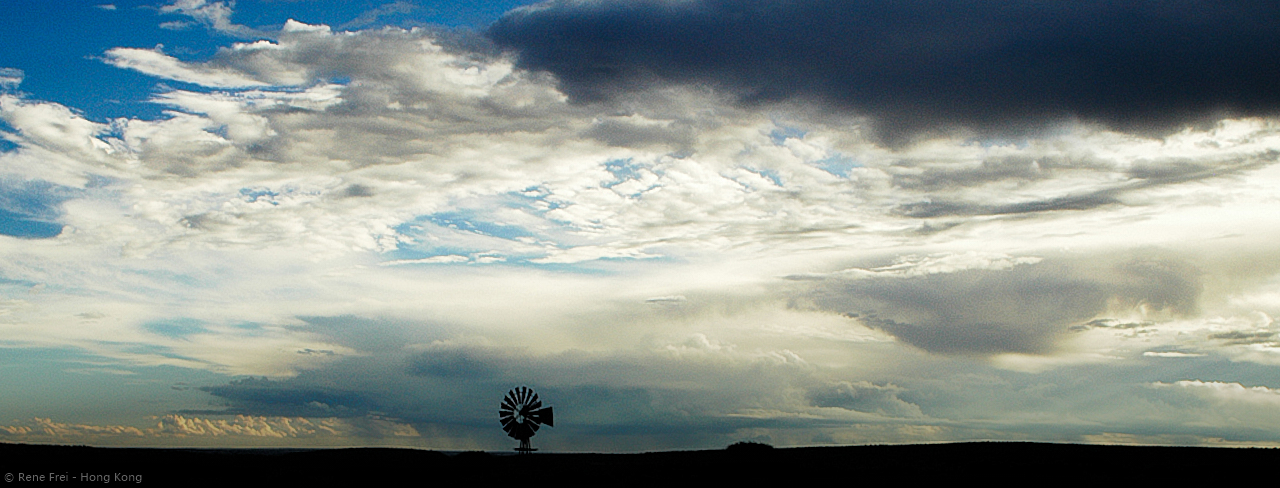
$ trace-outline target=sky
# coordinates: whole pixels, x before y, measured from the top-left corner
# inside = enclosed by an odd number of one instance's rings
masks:
[[[799,446],[1010,440],[1110,444],[1280,446],[1280,247],[1280,43],[1280,5],[1261,1],[989,1],[575,0],[483,2],[294,0],[78,2],[10,0],[0,28],[0,441],[125,446],[256,447],[396,446],[448,450],[510,450],[496,411],[508,389],[527,384],[555,409],[555,424],[532,439],[535,448],[574,453],[720,448],[740,440]]]

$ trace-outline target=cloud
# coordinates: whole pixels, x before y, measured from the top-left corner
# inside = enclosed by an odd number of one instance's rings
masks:
[[[1276,333],[1272,331],[1248,332],[1236,331],[1229,332],[1210,334],[1209,339],[1224,341],[1226,344],[1233,345],[1264,344],[1272,344],[1276,342],[1274,339]]]
[[[1130,257],[1096,257],[1097,262],[1029,259],[1009,260],[1009,264],[995,267],[977,261],[972,268],[949,267],[937,268],[933,260],[908,261],[884,268],[893,271],[864,270],[860,273],[842,272],[816,282],[805,296],[820,309],[839,312],[930,352],[991,355],[1005,353],[1044,354],[1052,352],[1072,325],[1090,320],[1112,308],[1147,307],[1183,315],[1194,313],[1201,288],[1199,271],[1176,258],[1140,254]],[[911,271],[921,267],[932,271],[925,273]]]
[[[981,160],[977,165],[967,165],[959,167],[952,165],[938,165],[936,161],[925,160],[915,163],[905,160],[900,166],[919,170],[893,174],[893,185],[904,189],[934,191],[954,188],[980,186],[999,181],[1016,181],[1031,182],[1052,178],[1064,172],[1075,170],[1112,170],[1110,162],[1088,158],[1074,157],[1065,154],[1047,155],[1031,155],[1017,154],[1006,156],[995,156]]]
[[[239,73],[223,70],[191,66],[163,53],[157,49],[113,48],[104,53],[106,62],[121,68],[132,69],[150,75],[167,79],[211,87],[225,88],[262,86],[266,83],[249,78]]]
[[[1173,358],[1180,358],[1203,357],[1204,354],[1189,353],[1174,351],[1147,351],[1142,354],[1148,357]]]
[[[812,409],[807,403],[797,403],[785,392],[811,382],[812,369],[790,351],[740,351],[732,345],[697,334],[680,343],[656,344],[646,350],[591,352],[571,350],[543,355],[521,347],[486,345],[485,341],[458,339],[380,349],[375,355],[351,356],[290,378],[237,380],[225,385],[203,388],[228,406],[216,413],[255,416],[361,418],[375,412],[409,423],[421,433],[453,428],[494,447],[501,436],[485,436],[484,432],[501,433],[491,412],[508,388],[521,384],[533,386],[548,405],[555,405],[560,429],[538,440],[551,446],[582,446],[627,436],[669,447],[707,445],[750,426],[767,424],[759,412],[770,411],[765,417],[790,416]],[[871,421],[886,415],[910,414],[910,403],[899,409],[859,419]],[[186,415],[208,415],[215,412],[191,411]],[[895,398],[885,398],[884,405],[897,405]],[[684,378],[674,384],[662,378]],[[683,430],[688,435],[670,435]]]
[[[1182,380],[1171,384],[1158,382],[1152,384],[1152,388],[1167,388],[1180,389],[1201,397],[1207,398],[1226,403],[1239,403],[1265,405],[1271,406],[1280,405],[1280,391],[1261,386],[1246,387],[1239,383],[1211,381],[1207,382],[1198,380]]]
[[[173,414],[168,414],[157,418],[154,425],[143,427],[119,425],[100,425],[60,422],[47,418],[33,418],[29,425],[0,426],[0,438],[18,442],[46,442],[112,444],[129,443],[153,443],[168,444],[174,441],[201,442],[199,438],[277,439],[307,439],[316,440],[328,438],[349,442],[362,437],[416,437],[420,434],[410,426],[375,417],[356,419],[249,416],[235,416],[227,418],[213,418]]]
[[[1280,53],[1267,39],[1275,36],[1280,12],[1272,2],[1250,1],[1224,5],[1201,2],[1143,2],[1119,4],[1097,0],[1064,4],[1024,1],[998,3],[945,0],[922,2],[785,2],[769,0],[601,1],[551,1],[514,10],[490,27],[488,36],[519,55],[520,66],[555,73],[564,91],[580,101],[598,101],[669,84],[707,84],[733,93],[740,102],[749,104],[798,98],[819,100],[872,118],[881,135],[892,141],[910,138],[913,134],[961,127],[1012,134],[1027,134],[1064,120],[1078,119],[1143,133],[1177,130],[1228,113],[1269,116],[1280,108],[1271,68]]]
[[[252,436],[262,426],[209,424],[192,419],[308,419],[344,433],[375,417],[412,427],[437,448],[507,448],[492,407],[515,384],[533,385],[569,420],[544,440],[581,450],[715,447],[764,435],[785,446],[820,438],[846,443],[1008,438],[1066,440],[1143,425],[1157,431],[1198,406],[1172,391],[1140,386],[1167,379],[1168,367],[1221,364],[1222,381],[1259,377],[1280,357],[1267,339],[1277,307],[1275,194],[1280,131],[1270,118],[1234,118],[1152,139],[1081,123],[1018,140],[944,136],[894,148],[865,137],[865,120],[792,101],[760,105],[715,85],[657,84],[584,104],[569,81],[519,67],[517,58],[466,32],[387,28],[346,32],[290,20],[264,40],[232,43],[202,59],[178,59],[157,49],[112,49],[102,60],[160,81],[150,100],[163,114],[96,122],[73,108],[15,93],[0,94],[0,210],[58,229],[36,240],[0,235],[0,355],[67,349],[94,359],[30,367],[133,388],[168,374],[191,385],[177,411],[193,431],[224,432],[227,444],[340,438],[320,430],[295,437]],[[369,426],[363,439],[396,437]],[[233,17],[208,10],[209,26]]]
[[[810,250],[904,231],[924,236],[990,216],[1024,216],[1141,205],[1148,194],[1187,182],[1240,175],[1268,165],[1272,131],[1260,120],[1228,121],[1208,132],[1195,132],[1160,143],[1082,128],[1060,137],[1014,146],[983,147],[951,140],[900,152],[848,140],[846,128],[811,117],[785,122],[724,104],[724,99],[693,89],[672,89],[628,110],[568,104],[551,80],[519,69],[475,39],[422,29],[345,32],[289,21],[273,40],[234,44],[204,61],[181,61],[154,50],[116,49],[107,52],[107,62],[156,76],[226,91],[166,90],[152,99],[169,110],[167,119],[121,121],[95,144],[114,144],[110,160],[120,179],[182,176],[186,186],[148,184],[134,215],[169,230],[138,237],[153,242],[199,242],[220,246],[303,238],[336,254],[354,248],[401,253],[381,260],[393,264],[506,263],[547,267],[698,255],[734,249],[761,253],[790,246]]]
[[[381,266],[392,266],[418,264],[441,264],[464,263],[471,260],[467,256],[455,255],[441,255],[428,258],[405,260],[401,260],[385,261],[378,264]]]
[[[13,89],[20,85],[24,78],[24,73],[22,70],[14,68],[0,68],[0,88],[5,89]]]
[[[977,215],[1010,215],[1070,210],[1074,211],[1087,210],[1104,206],[1122,204],[1122,197],[1127,193],[1165,185],[1171,185],[1208,178],[1217,178],[1275,163],[1280,157],[1280,151],[1272,150],[1233,161],[1221,161],[1211,167],[1204,167],[1177,159],[1158,163],[1145,161],[1128,172],[1134,179],[1113,186],[1094,189],[1087,192],[1034,200],[1000,204],[943,201],[930,201],[903,205],[898,210],[905,215],[918,218],[932,218],[944,216]],[[1000,179],[1016,178],[1017,173],[994,171],[981,175]],[[952,176],[943,179],[951,184],[965,185],[965,178]]]
[[[258,31],[246,26],[233,23],[230,19],[233,13],[234,2],[209,2],[205,0],[176,0],[171,4],[160,7],[160,13],[186,15],[216,31],[223,34],[241,37],[257,37],[262,34]],[[171,21],[166,24],[173,24]]]
[[[686,297],[679,295],[667,296],[646,298],[644,303],[657,304],[678,304],[687,301]]]
[[[856,383],[842,382],[811,389],[807,395],[814,406],[840,408],[897,417],[919,417],[923,416],[919,406],[901,399],[897,396],[905,390],[890,384],[878,385],[864,381]]]
[[[167,30],[185,30],[195,25],[195,22],[185,21],[170,21],[168,22],[163,22],[158,25],[159,28]]]
[[[227,385],[201,388],[206,392],[232,403],[232,407],[220,412],[224,413],[264,415],[345,417],[362,416],[377,409],[374,400],[359,392],[314,386],[308,387],[293,386],[265,379],[246,378],[234,381]]]
[[[62,186],[39,180],[21,180],[14,178],[0,178],[0,234],[21,237],[46,238],[59,235],[64,227],[57,222],[62,215],[61,202],[82,196],[84,192],[78,189]]]
[[[1000,253],[970,251],[963,253],[939,253],[927,256],[915,255],[906,255],[897,257],[893,264],[869,269],[853,268],[829,274],[809,274],[788,276],[787,279],[800,281],[819,280],[829,277],[845,276],[850,278],[865,277],[896,277],[909,278],[971,270],[1007,270],[1019,265],[1033,264],[1041,262],[1043,258],[1031,256],[1015,257]]]
[[[518,363],[524,358],[509,358],[490,348],[459,348],[444,344],[436,344],[413,356],[408,371],[412,375],[453,379],[482,380],[491,378],[501,372],[519,368]]]
[[[373,9],[368,10],[362,13],[357,17],[339,26],[340,29],[345,29],[365,27],[378,21],[380,18],[397,14],[408,14],[419,8],[417,5],[401,0],[381,5]]]
[[[92,282],[60,273],[68,285],[115,296],[114,288],[148,291],[128,301],[127,325],[137,334],[150,322],[189,315],[139,297],[159,293],[177,303],[197,294],[218,327],[230,327],[232,309],[272,327],[295,324],[298,316],[396,313],[475,317],[454,312],[444,296],[464,298],[440,288],[424,295],[422,274],[490,297],[479,276],[492,272],[532,283],[527,271],[585,273],[574,285],[594,289],[570,300],[539,294],[542,302],[563,302],[563,310],[594,307],[587,298],[641,302],[650,297],[692,297],[676,306],[646,308],[673,313],[698,309],[694,302],[738,285],[806,275],[829,285],[866,273],[882,292],[919,277],[927,289],[971,280],[977,289],[1035,263],[1040,242],[1128,247],[1147,242],[1166,244],[1198,231],[1160,203],[1213,210],[1213,221],[1227,223],[1215,203],[1183,196],[1202,184],[1232,189],[1237,209],[1265,203],[1266,185],[1231,187],[1270,169],[1277,131],[1264,119],[1227,120],[1206,131],[1190,131],[1156,141],[1084,127],[1021,145],[942,139],[896,151],[848,137],[847,128],[820,118],[766,116],[696,89],[672,89],[630,110],[570,104],[549,79],[513,67],[512,60],[435,31],[394,29],[337,33],[326,27],[288,22],[274,40],[234,44],[203,61],[181,61],[154,50],[111,50],[108,62],[216,90],[164,88],[151,99],[167,110],[164,118],[91,122],[67,107],[10,96],[2,104],[17,150],[4,153],[0,161],[14,176],[84,191],[58,205],[57,223],[73,230],[57,235],[87,253],[72,257],[45,250],[7,268],[13,279],[49,280],[46,268],[106,267],[105,276],[143,277]],[[994,318],[987,338],[997,345],[929,346],[929,350],[1050,352],[1058,331],[1094,318],[1100,298],[1115,289],[1069,273],[1024,280],[1078,290],[1083,310],[1062,305],[1062,318]],[[295,351],[333,349],[286,330],[271,329],[285,352],[247,361],[218,333],[188,335],[159,349],[221,371],[277,375],[310,358]],[[1116,199],[1108,208],[1082,207],[1077,218],[1048,207],[993,214],[982,209],[1096,193]],[[649,293],[620,297],[608,278],[584,278],[593,273],[645,276],[649,269],[683,276]],[[1179,230],[1127,232],[1123,224],[1177,220]],[[1050,295],[1015,283],[995,287],[1046,305]],[[893,247],[892,264],[850,268],[847,260],[880,259]],[[895,310],[879,317],[912,324],[894,314],[917,306],[885,296]],[[952,201],[958,210],[917,216],[903,209],[932,210]],[[983,237],[991,226],[1007,226],[1013,237]],[[710,272],[691,281],[676,262]],[[717,292],[687,291],[685,283],[728,279],[700,285]],[[1030,306],[1033,316],[1052,315],[1053,306]],[[825,302],[823,311],[863,312]],[[959,309],[977,324],[978,306]],[[1078,237],[1059,238],[1069,226],[1079,226]],[[1151,302],[1187,304],[1195,301],[1175,297]],[[651,129],[676,137],[635,135]]]
[[[1177,415],[1177,421],[1185,430],[1230,440],[1264,440],[1275,439],[1270,429],[1280,418],[1276,413],[1276,408],[1280,403],[1280,391],[1263,386],[1246,386],[1240,382],[1182,380],[1171,383],[1153,382],[1148,386],[1157,395],[1165,396],[1164,401],[1182,402],[1186,407]]]

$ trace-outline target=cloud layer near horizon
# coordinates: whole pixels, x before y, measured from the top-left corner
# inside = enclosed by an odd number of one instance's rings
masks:
[[[6,69],[0,107],[5,150],[0,155],[1,337],[9,354],[56,357],[58,382],[86,375],[139,390],[176,371],[205,371],[219,379],[170,392],[165,408],[135,417],[242,415],[236,422],[338,422],[329,435],[370,440],[416,431],[414,446],[441,448],[506,447],[491,411],[508,387],[530,383],[557,407],[557,431],[537,441],[564,450],[714,447],[749,438],[787,445],[989,439],[1266,444],[1279,436],[1276,427],[1188,422],[1218,401],[1262,419],[1280,354],[1271,317],[1280,312],[1277,186],[1280,134],[1264,93],[1206,91],[1200,99],[1159,91],[1142,124],[1119,116],[1130,101],[1045,109],[1041,97],[1015,93],[984,115],[948,99],[978,96],[970,87],[930,96],[895,89],[864,98],[824,67],[762,56],[795,81],[763,94],[742,81],[762,64],[727,63],[749,52],[746,33],[773,32],[749,42],[790,39],[780,28],[827,34],[806,8],[747,2],[741,16],[719,16],[728,3],[551,3],[512,12],[488,32],[508,53],[467,32],[388,28],[346,31],[291,21],[274,31],[237,27],[224,4],[191,1],[174,8],[224,34],[265,37],[231,44],[207,59],[184,60],[162,49],[113,48],[102,61],[170,83],[151,96],[165,116],[94,121],[67,107],[21,94],[22,73]],[[1044,45],[976,39],[967,47],[991,55],[1073,48],[1060,33],[1100,4],[1086,3],[1044,31]],[[1114,126],[1070,122],[1010,139],[923,133],[955,123],[983,130],[1018,120],[1056,121],[1069,114]],[[555,55],[591,38],[534,36],[549,29],[579,34],[635,16],[603,59]],[[666,53],[695,23],[714,22],[706,49],[735,49],[720,61]],[[1178,127],[1250,97],[1264,102],[1212,123],[1154,137],[1127,130]],[[908,55],[943,41],[919,33],[946,15],[929,9],[903,40]],[[1158,41],[1189,21],[1173,10],[1140,12]],[[1200,36],[1242,14],[1270,12],[1247,3],[1185,28]],[[867,135],[870,128],[913,134],[913,143],[884,144]],[[896,98],[914,100],[917,119],[877,109]],[[48,425],[121,425],[72,412]],[[867,11],[898,21],[914,10],[893,2]],[[1255,57],[1223,60],[1242,74],[1271,54],[1262,48]],[[1005,17],[967,11],[996,38]],[[893,61],[943,71],[953,65],[907,56]],[[669,23],[671,38],[659,43],[641,35]],[[38,393],[48,387],[13,378],[11,387]],[[1089,30],[1132,40],[1105,22]],[[1185,68],[1194,82],[1203,59],[1192,55]],[[50,419],[33,403],[17,417]],[[614,76],[577,70],[593,66],[621,68]],[[832,19],[849,21],[853,10],[834,9]],[[94,431],[67,427],[64,439]]]

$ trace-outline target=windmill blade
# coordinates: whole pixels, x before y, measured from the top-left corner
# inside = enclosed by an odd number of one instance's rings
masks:
[[[538,423],[554,427],[553,414],[552,406],[530,412],[526,417]]]
[[[531,438],[534,434],[534,431],[526,424],[520,423],[516,423],[508,434],[511,437],[522,440]]]
[[[523,428],[522,424],[518,422],[509,422],[503,426],[503,430],[511,437],[518,439]]]

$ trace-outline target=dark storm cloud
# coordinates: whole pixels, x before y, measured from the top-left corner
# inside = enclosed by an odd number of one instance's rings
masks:
[[[563,435],[566,429],[587,435],[645,435],[685,433],[691,439],[729,433],[737,428],[759,426],[757,420],[695,415],[719,412],[709,405],[733,400],[733,396],[703,392],[696,396],[679,389],[617,385],[588,385],[553,387],[512,377],[521,375],[498,370],[497,364],[509,365],[509,361],[499,359],[495,364],[479,367],[493,372],[480,378],[464,374],[422,379],[415,363],[406,377],[395,371],[386,371],[395,381],[359,381],[347,377],[351,363],[335,365],[332,369],[314,371],[292,378],[277,380],[248,378],[217,386],[200,388],[225,402],[225,408],[210,410],[183,410],[181,414],[328,417],[359,417],[376,414],[421,426],[458,423],[497,433],[496,408],[504,393],[511,387],[524,384],[535,385],[542,399],[556,409]]]
[[[470,348],[432,347],[431,350],[418,354],[411,359],[408,372],[417,376],[476,380],[494,377],[504,370],[510,368],[511,364],[507,357],[499,354],[491,349],[475,347]]]
[[[1249,115],[1273,114],[1280,110],[1280,26],[1280,3],[1255,0],[1224,2],[1189,0],[1119,2],[1102,0],[1060,2],[1025,0],[997,2],[940,0],[910,1],[652,0],[556,1],[510,12],[487,31],[496,43],[518,53],[520,66],[555,73],[567,94],[580,101],[594,101],[670,83],[704,84],[734,93],[745,104],[797,98],[826,102],[848,111],[873,116],[882,135],[892,142],[925,131],[961,126],[1010,134],[1024,133],[1061,119],[1078,118],[1129,131],[1162,132],[1224,114]]]
[[[1112,307],[1142,306],[1182,316],[1195,312],[1201,288],[1199,270],[1178,259],[1155,251],[1139,251],[1126,256],[1085,260],[1053,260],[1001,270],[975,269],[918,276],[871,276],[854,279],[834,278],[817,282],[807,298],[821,309],[839,312],[893,335],[903,341],[927,351],[949,354],[1049,353],[1056,347],[1056,342],[1077,325],[1090,320]]]
[[[185,411],[181,413],[199,413],[295,416],[334,416],[345,417],[365,415],[374,405],[372,400],[364,394],[355,391],[330,388],[288,380],[275,381],[264,378],[247,378],[233,381],[226,385],[203,387],[199,389],[227,402],[226,410],[202,411]]]

